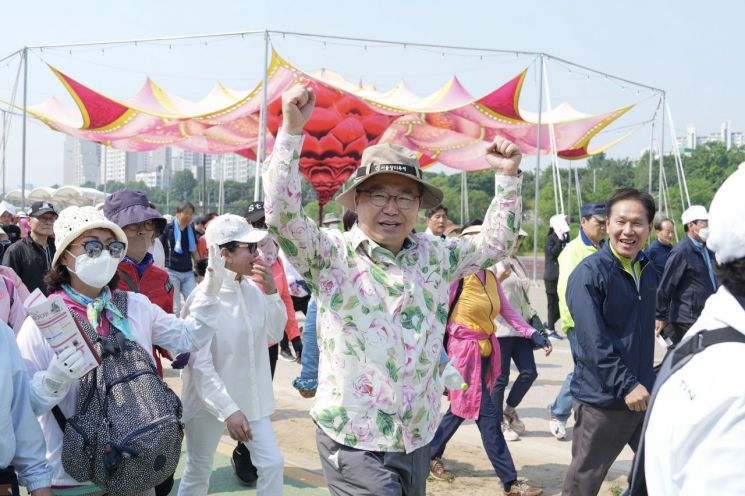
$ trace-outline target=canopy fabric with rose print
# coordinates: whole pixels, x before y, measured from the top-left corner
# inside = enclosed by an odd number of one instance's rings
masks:
[[[427,98],[418,96],[401,83],[387,93],[349,82],[327,70],[307,74],[273,52],[267,75],[267,150],[271,152],[275,136],[281,124],[281,93],[298,81],[312,86],[317,96],[317,106],[306,128],[300,163],[301,171],[318,193],[320,205],[327,203],[358,166],[364,147],[380,142],[398,143],[418,152],[423,167],[438,162],[458,170],[473,171],[489,167],[483,156],[485,144],[499,134],[511,139],[528,155],[538,151],[536,116],[521,110],[518,105],[521,89],[527,70],[482,98],[473,98],[455,77]],[[200,102],[189,101],[167,92],[148,79],[138,93],[127,100],[118,100],[104,95],[51,67],[77,104],[77,109],[63,105],[56,97],[28,108],[29,113],[53,129],[83,139],[132,152],[148,151],[168,146],[210,154],[234,152],[255,160],[259,141],[259,115],[263,95],[261,82],[250,91],[236,91],[219,84]],[[613,146],[619,139],[592,150],[588,147],[593,137],[632,107],[625,107],[596,115],[583,114],[565,103],[542,114],[541,153],[550,152],[548,125],[554,125],[557,155],[566,159],[583,158]]]

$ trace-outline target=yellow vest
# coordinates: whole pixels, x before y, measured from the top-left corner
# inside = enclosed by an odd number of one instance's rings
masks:
[[[463,280],[462,291],[451,316],[450,320],[476,331],[480,331],[487,335],[495,334],[496,330],[494,319],[500,312],[500,301],[496,277],[490,270],[485,270],[485,280],[483,284],[477,274],[466,276]],[[478,340],[482,357],[489,357],[492,352],[491,342],[487,340]]]

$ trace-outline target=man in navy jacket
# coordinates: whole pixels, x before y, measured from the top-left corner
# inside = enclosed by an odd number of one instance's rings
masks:
[[[570,389],[574,400],[575,423],[572,446],[572,460],[565,480],[562,494],[571,496],[596,495],[611,465],[626,444],[636,448],[649,396],[654,380],[653,364],[654,346],[655,302],[658,274],[642,251],[651,229],[655,210],[655,202],[648,193],[629,188],[615,190],[607,202],[607,228],[610,241],[596,253],[584,259],[571,274],[566,292],[567,302],[575,323],[574,330],[578,346],[572,349],[576,367]]]
[[[708,213],[704,206],[694,205],[683,212],[682,219],[687,236],[672,249],[660,281],[657,296],[656,323],[655,330],[657,334],[661,333],[675,344],[679,342],[687,331],[700,316],[706,301],[717,290],[718,284],[714,271],[714,254],[705,246],[708,235]]]

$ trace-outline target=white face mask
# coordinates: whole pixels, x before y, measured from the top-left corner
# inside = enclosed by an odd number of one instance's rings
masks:
[[[701,228],[698,233],[699,237],[705,242],[707,241],[709,236],[710,232],[708,227],[704,228]]]
[[[104,249],[98,257],[92,258],[84,253],[75,257],[75,271],[68,266],[68,270],[73,273],[84,283],[94,288],[100,289],[107,285],[111,280],[116,272],[120,259],[111,257],[110,252]]]

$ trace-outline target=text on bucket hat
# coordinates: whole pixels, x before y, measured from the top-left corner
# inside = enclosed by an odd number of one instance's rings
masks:
[[[111,231],[117,240],[127,244],[127,237],[120,227],[104,217],[102,213],[91,206],[79,207],[73,205],[62,210],[54,224],[53,229],[55,237],[55,245],[56,251],[52,263],[52,267],[55,267],[63,253],[72,242],[87,231],[94,229],[107,229]]]
[[[409,178],[421,185],[423,189],[421,196],[420,208],[431,208],[441,203],[444,193],[438,188],[426,183],[423,179],[418,157],[413,151],[399,145],[386,143],[371,146],[364,150],[361,160],[361,164],[355,175],[352,186],[336,198],[336,202],[350,210],[355,210],[355,196],[357,188],[366,180],[378,174],[394,174]]]
[[[709,212],[709,237],[706,245],[714,252],[718,263],[725,264],[745,257],[745,223],[742,218],[742,213],[745,208],[745,198],[742,193],[745,189],[745,162],[743,162],[735,172],[729,176],[717,191],[712,201]]]
[[[206,242],[208,246],[217,245],[219,246],[233,241],[251,243],[256,243],[260,241],[267,235],[267,231],[253,228],[246,219],[240,216],[232,214],[223,214],[210,221],[205,232]]]
[[[149,201],[145,193],[141,191],[128,188],[124,188],[114,192],[106,198],[103,207],[103,212],[106,218],[123,228],[128,225],[137,224],[149,220],[155,222],[157,232],[162,232],[166,225],[166,221],[158,211],[150,207]]]
[[[704,206],[698,205],[693,205],[686,209],[683,213],[681,217],[682,222],[684,225],[694,221],[703,220],[709,220],[709,214]]]

